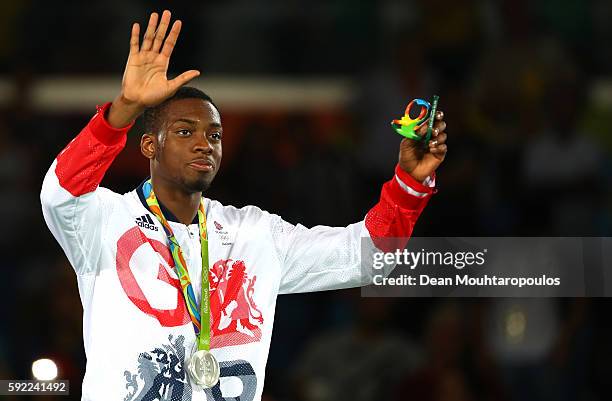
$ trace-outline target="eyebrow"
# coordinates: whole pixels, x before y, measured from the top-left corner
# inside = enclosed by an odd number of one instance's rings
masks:
[[[172,122],[172,124],[174,124],[180,122],[188,123],[189,124],[195,126],[197,125],[199,121],[187,118],[179,118]],[[208,125],[210,126],[220,128],[223,126],[219,123],[213,122]]]
[[[171,123],[174,124],[178,122],[182,122],[187,123],[193,125],[197,125],[198,121],[196,120],[185,118],[178,118]]]

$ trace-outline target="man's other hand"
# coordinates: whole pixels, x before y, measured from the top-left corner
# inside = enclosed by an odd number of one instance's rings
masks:
[[[406,138],[403,139],[400,145],[399,160],[399,166],[406,172],[419,182],[423,182],[428,177],[432,175],[445,158],[447,151],[447,147],[446,143],[447,135],[445,132],[446,126],[445,122],[443,121],[444,115],[442,111],[437,111],[430,141],[426,147],[422,142]],[[427,124],[423,124],[417,132],[418,135],[425,136],[427,131]]]

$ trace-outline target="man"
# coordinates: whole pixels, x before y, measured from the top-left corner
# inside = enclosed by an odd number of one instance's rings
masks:
[[[277,294],[332,289],[361,285],[360,250],[361,238],[408,237],[433,191],[433,174],[446,155],[444,123],[440,112],[430,146],[424,150],[408,139],[402,141],[396,176],[383,187],[380,202],[369,211],[364,221],[343,228],[295,226],[252,205],[238,210],[203,196],[221,165],[223,131],[219,111],[210,98],[198,90],[182,86],[200,74],[190,70],[169,81],[166,77],[169,60],[181,27],[180,21],[174,22],[167,37],[171,14],[166,10],[161,17],[153,12],[140,46],[138,24],[134,24],[121,92],[112,103],[104,105],[75,139],[56,158],[44,180],[41,195],[45,220],[75,269],[84,310],[84,335],[87,369],[83,383],[83,400],[260,400]],[[106,171],[123,146],[134,120],[144,112],[145,131],[140,144],[142,154],[150,160],[151,177],[130,192],[122,195],[98,186]]]

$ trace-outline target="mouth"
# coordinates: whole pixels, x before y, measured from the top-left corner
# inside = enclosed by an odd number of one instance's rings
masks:
[[[197,159],[192,161],[187,165],[191,168],[198,171],[204,171],[209,172],[214,170],[214,165],[210,160],[204,159]]]

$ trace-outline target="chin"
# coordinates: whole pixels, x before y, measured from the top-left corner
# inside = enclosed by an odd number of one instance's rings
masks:
[[[212,178],[206,177],[203,177],[193,180],[186,181],[184,184],[187,189],[191,192],[203,192],[207,191],[210,187],[212,182]]]

